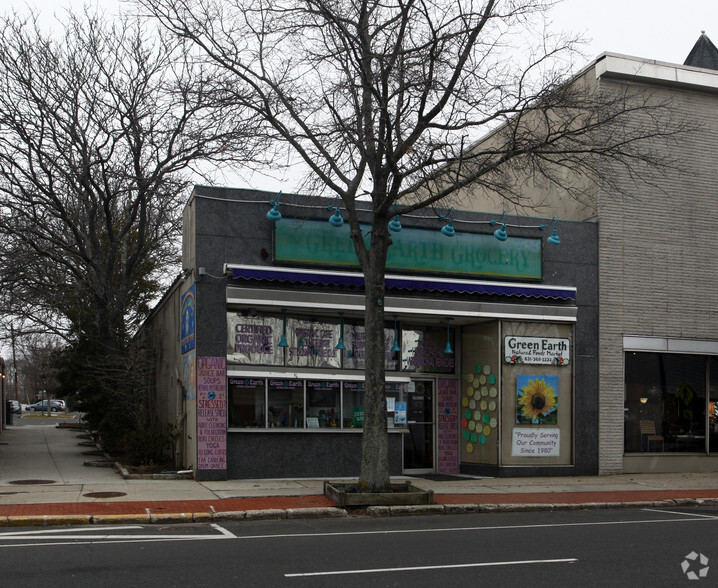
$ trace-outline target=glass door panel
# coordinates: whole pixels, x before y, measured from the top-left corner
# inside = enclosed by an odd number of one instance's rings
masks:
[[[434,382],[430,380],[413,381],[407,395],[407,426],[409,433],[404,436],[404,470],[432,472],[434,468],[434,447],[435,425],[434,396]]]

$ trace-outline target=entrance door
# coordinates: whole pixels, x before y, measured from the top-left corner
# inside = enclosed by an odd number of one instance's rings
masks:
[[[434,439],[435,435],[434,380],[417,380],[411,382],[407,398],[407,426],[409,433],[404,436],[404,472],[409,473],[432,473],[434,469]]]

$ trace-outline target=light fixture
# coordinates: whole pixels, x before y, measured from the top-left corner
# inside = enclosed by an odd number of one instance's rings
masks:
[[[397,214],[388,224],[388,228],[389,228],[391,232],[399,232],[402,230],[402,226],[399,220],[399,216]]]
[[[500,241],[507,241],[508,235],[506,229],[506,212],[504,211],[501,217],[498,221],[492,219],[490,222],[491,225],[495,225],[501,223],[501,227],[494,231],[494,237]]]
[[[273,208],[269,210],[266,216],[267,219],[274,222],[281,220],[282,218],[281,212],[279,210],[279,202],[283,191],[280,191],[275,199],[270,201],[269,204],[273,206]]]
[[[340,227],[344,224],[344,220],[341,215],[339,211],[339,198],[337,197],[336,203],[334,206],[330,205],[326,208],[329,210],[334,210],[334,214],[329,218],[329,222],[332,226],[336,227]]]
[[[557,232],[557,218],[555,215],[549,225],[541,225],[538,227],[542,230],[548,226],[553,226],[553,230],[551,235],[547,238],[547,242],[556,245],[560,245],[560,238]]]
[[[648,402],[648,398],[646,397],[640,397],[640,399],[639,399],[641,404],[646,404]]]
[[[448,318],[446,319],[447,327],[447,340],[446,345],[444,351],[445,354],[452,354],[454,353],[452,347],[451,349],[450,340],[450,329],[449,325],[452,318]]]
[[[336,350],[345,350],[346,348],[343,341],[343,331],[344,327],[343,318],[343,312],[339,312],[340,320],[340,336],[338,342],[338,343],[335,347]]]
[[[455,230],[453,226],[454,207],[452,206],[448,215],[440,217],[443,221],[448,218],[448,223],[441,228],[442,234],[448,237],[455,237]]]
[[[287,347],[289,346],[286,338],[286,309],[282,309],[282,318],[283,322],[282,331],[282,335],[279,343],[278,344],[279,347]]]
[[[398,340],[397,316],[395,313],[394,318],[394,340],[393,345],[391,349],[392,352],[399,352],[401,349]]]

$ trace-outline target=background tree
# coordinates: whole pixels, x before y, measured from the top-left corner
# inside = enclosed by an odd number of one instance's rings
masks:
[[[178,37],[192,42],[219,71],[212,81],[232,96],[237,106],[252,108],[273,131],[273,135],[309,170],[310,187],[342,198],[358,260],[365,278],[366,370],[365,414],[360,487],[374,492],[389,487],[384,366],[384,279],[387,251],[392,242],[387,224],[394,215],[437,205],[449,206],[464,188],[485,189],[518,206],[523,202],[516,175],[541,175],[578,197],[600,179],[600,162],[608,158],[639,171],[645,166],[665,165],[640,144],[646,138],[669,138],[678,128],[664,121],[668,105],[631,95],[597,91],[595,83],[567,82],[572,62],[573,41],[546,33],[545,15],[552,2],[540,0],[223,0],[138,0],[141,5]],[[371,247],[366,247],[356,210],[357,199],[371,201]],[[641,124],[626,124],[638,110],[643,114]],[[578,181],[567,182],[567,168]],[[489,140],[476,141],[491,132]]]
[[[14,334],[43,333],[61,337],[67,342],[65,366],[85,375],[85,387],[105,395],[131,391],[131,363],[128,359],[128,341],[149,310],[163,283],[178,271],[181,214],[191,174],[203,161],[214,165],[252,157],[257,130],[236,110],[221,112],[222,96],[212,93],[202,66],[193,62],[182,40],[144,29],[139,19],[122,18],[109,25],[90,13],[68,17],[67,24],[45,33],[33,17],[8,16],[0,19],[0,295],[0,312],[17,327]],[[114,403],[107,397],[95,406],[100,410]]]

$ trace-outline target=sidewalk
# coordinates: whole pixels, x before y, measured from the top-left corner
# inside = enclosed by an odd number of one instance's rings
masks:
[[[86,454],[94,448],[78,445],[84,441],[77,432],[52,425],[10,426],[0,434],[0,526],[66,524],[151,523],[239,519],[347,516],[347,512],[323,495],[323,479],[283,480],[279,479],[200,482],[193,480],[126,480],[112,467],[88,467],[83,463],[104,459]],[[456,476],[399,477],[395,480],[410,480],[414,486],[434,492],[434,504],[429,506],[369,507],[360,514],[383,516],[412,514],[594,508],[610,508],[707,504],[718,505],[718,473],[627,475],[596,477],[507,478],[476,478]]]

